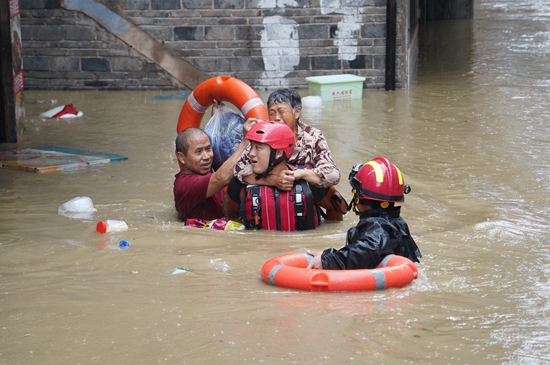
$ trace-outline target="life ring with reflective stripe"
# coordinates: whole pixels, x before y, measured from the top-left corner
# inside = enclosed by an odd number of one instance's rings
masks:
[[[335,292],[381,290],[389,288],[400,288],[412,282],[418,275],[418,269],[412,261],[405,257],[397,255],[389,255],[374,269],[340,270],[330,270],[306,269],[313,256],[306,253],[293,253],[272,258],[264,264],[261,270],[262,281],[271,285],[293,289],[316,291],[326,291]]]
[[[233,104],[242,112],[246,119],[251,118],[255,118],[265,120],[269,119],[267,109],[258,95],[249,85],[238,79],[228,76],[217,76],[209,79],[199,84],[187,98],[180,113],[177,126],[177,134],[190,127],[200,127],[201,121],[204,114],[213,103],[213,98],[220,102],[227,101]]]

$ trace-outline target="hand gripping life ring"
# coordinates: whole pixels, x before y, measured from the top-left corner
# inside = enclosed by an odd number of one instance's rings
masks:
[[[220,102],[227,101],[233,104],[242,112],[246,119],[251,118],[263,119],[268,120],[268,114],[267,109],[258,95],[249,85],[238,79],[228,76],[217,76],[209,79],[199,84],[187,98],[180,113],[177,126],[177,134],[190,127],[200,127],[203,115],[212,104],[214,99]]]
[[[400,288],[412,282],[418,275],[418,270],[415,264],[406,257],[395,255],[389,255],[374,269],[340,270],[329,270],[305,269],[313,256],[306,253],[295,253],[279,256],[271,259],[264,264],[261,270],[262,281],[271,285],[293,289],[316,291],[328,291],[332,292],[355,291],[381,290],[389,288]]]

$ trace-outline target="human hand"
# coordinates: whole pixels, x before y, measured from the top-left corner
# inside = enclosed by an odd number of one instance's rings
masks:
[[[211,117],[215,114],[220,106],[225,106],[225,105],[222,101],[221,103],[219,102],[215,99],[213,99],[213,103],[211,111]]]
[[[306,172],[310,170],[302,169],[297,169],[293,171],[293,175],[295,180],[299,180],[304,179],[305,175],[306,177]]]
[[[290,170],[283,170],[280,174],[276,175],[270,175],[271,178],[274,184],[279,190],[286,191],[290,191],[293,187],[295,179],[294,175],[294,171]]]
[[[321,180],[319,176],[312,171],[314,170],[306,169],[298,169],[294,170],[294,176],[295,180],[304,180],[310,183],[312,183],[318,185],[320,184]]]
[[[307,250],[307,254],[313,256],[313,258],[309,263],[307,267],[307,269],[323,269],[322,263],[321,259],[322,251],[317,251],[315,252]]]
[[[247,137],[246,136],[246,135],[254,125],[255,124],[260,121],[261,120],[259,120],[255,118],[250,118],[246,120],[243,126],[243,136]]]

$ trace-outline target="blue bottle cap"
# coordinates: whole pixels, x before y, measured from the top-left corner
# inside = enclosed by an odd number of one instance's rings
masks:
[[[130,243],[124,240],[122,240],[119,242],[119,246],[122,247],[129,247],[130,245]]]

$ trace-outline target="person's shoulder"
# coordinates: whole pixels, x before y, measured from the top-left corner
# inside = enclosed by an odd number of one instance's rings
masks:
[[[228,189],[240,189],[246,185],[240,181],[237,177],[233,177],[229,183],[228,185]]]
[[[241,183],[239,179],[235,177],[229,182],[227,189],[227,194],[230,199],[236,202],[240,202],[240,198],[241,192],[245,184]]]
[[[301,128],[306,132],[313,131],[311,130],[316,130],[318,129],[310,125],[305,123],[301,120],[299,120],[298,124],[300,128]]]
[[[210,179],[213,173],[211,172],[208,173],[204,175],[196,174],[191,174],[183,173],[179,173],[175,175],[175,180],[179,182],[184,182],[187,184],[196,184],[200,183],[204,181],[209,182]]]
[[[319,129],[310,125],[303,123],[305,122],[300,121],[299,124],[299,125],[302,129],[304,132],[304,134],[314,137],[322,137],[322,131]]]
[[[189,179],[198,179],[203,178],[207,176],[210,176],[214,173],[212,172],[208,172],[208,173],[203,175],[195,173],[188,173],[180,172],[175,175],[176,178]]]

